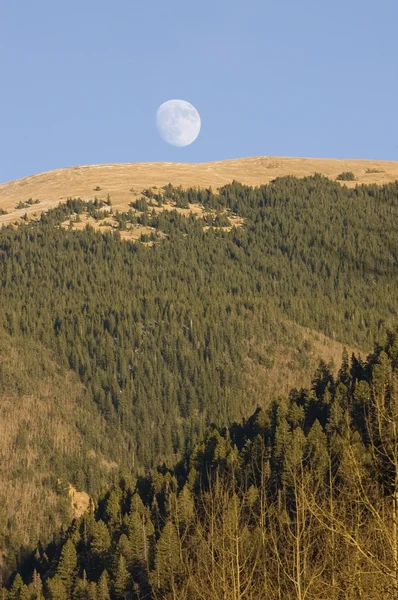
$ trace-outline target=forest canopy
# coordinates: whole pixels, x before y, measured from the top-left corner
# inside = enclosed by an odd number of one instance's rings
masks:
[[[274,401],[267,410],[258,409],[248,419],[225,428],[209,427],[203,440],[172,469],[161,465],[149,476],[123,478],[100,498],[95,508],[71,523],[67,530],[56,533],[53,543],[46,548],[39,546],[14,577],[9,598],[99,598],[138,598],[192,600],[310,598],[395,598],[398,589],[396,536],[398,441],[395,424],[398,416],[398,332],[390,332],[383,346],[377,346],[365,363],[345,353],[338,375],[334,377],[323,363],[316,372],[310,389],[292,390],[290,397]]]
[[[233,182],[217,191],[166,187],[161,191],[146,193],[144,201],[116,217],[120,230],[129,223],[141,223],[164,235],[147,244],[121,240],[120,232],[102,233],[89,226],[79,232],[60,227],[66,219],[87,213],[100,221],[104,216],[105,203],[72,199],[43,215],[39,221],[0,229],[0,325],[3,338],[12,340],[16,347],[45,348],[62,373],[72,371],[85,390],[84,408],[97,411],[92,424],[77,427],[90,433],[78,459],[59,458],[63,478],[96,498],[107,481],[104,468],[93,467],[92,456],[103,454],[124,473],[137,476],[164,463],[170,470],[202,441],[211,423],[222,429],[248,418],[258,405],[265,409],[281,392],[266,377],[281,347],[299,348],[297,363],[288,367],[308,373],[308,349],[288,324],[293,323],[368,352],[397,322],[398,292],[398,238],[395,225],[398,215],[398,183],[347,187],[319,175],[300,179],[285,176],[256,189]],[[205,221],[193,215],[184,216],[176,210],[153,211],[150,202],[160,206],[170,200],[182,207],[200,204],[208,216]],[[248,363],[266,374],[261,387],[248,380]],[[11,566],[22,561],[13,543],[6,549]],[[13,526],[12,521],[1,524],[4,542]],[[7,394],[7,379],[0,369],[0,383]],[[234,215],[241,217],[242,226],[231,226]],[[21,473],[16,470],[12,481],[20,481]],[[43,452],[51,456],[51,447],[43,446]],[[21,448],[30,449],[23,437]],[[18,380],[18,366],[13,377]]]

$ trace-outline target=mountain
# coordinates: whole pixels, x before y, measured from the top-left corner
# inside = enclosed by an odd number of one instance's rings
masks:
[[[67,523],[72,512],[69,484],[96,499],[112,480],[153,472],[160,463],[171,469],[200,443],[211,423],[224,428],[248,418],[258,406],[266,409],[278,396],[287,396],[293,388],[310,387],[314,371],[337,374],[344,348],[350,353],[368,355],[375,341],[396,325],[398,300],[398,239],[395,225],[398,215],[398,183],[392,182],[395,164],[384,165],[384,173],[360,173],[354,163],[336,162],[332,180],[322,175],[272,177],[268,184],[254,187],[233,181],[213,190],[197,187],[201,181],[192,176],[192,188],[170,183],[170,173],[148,174],[138,181],[117,176],[118,166],[80,168],[80,184],[62,182],[70,169],[2,185],[4,220],[21,213],[18,226],[10,224],[0,229],[0,336],[3,361],[0,369],[3,445],[3,515],[0,526],[4,573],[9,574],[38,540],[45,544],[59,523]],[[84,173],[114,173],[113,187],[103,179],[84,179]],[[386,177],[386,182],[359,183],[365,178]],[[361,163],[364,170],[382,170],[380,165]],[[231,167],[225,178],[239,176]],[[337,174],[355,172],[336,182]]]

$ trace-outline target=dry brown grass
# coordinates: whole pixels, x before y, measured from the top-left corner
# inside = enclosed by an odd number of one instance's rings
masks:
[[[29,215],[38,214],[55,206],[69,197],[80,197],[84,200],[91,200],[95,197],[104,200],[110,195],[114,209],[125,212],[133,198],[139,195],[143,189],[154,186],[160,187],[170,182],[174,185],[209,187],[217,188],[233,180],[252,185],[258,185],[266,183],[279,176],[292,175],[300,177],[319,172],[333,179],[342,171],[352,171],[356,177],[356,182],[341,182],[352,187],[357,183],[376,183],[380,184],[398,180],[398,162],[388,161],[270,157],[252,157],[241,159],[195,164],[183,163],[135,163],[80,166],[55,170],[46,173],[35,175],[0,185],[0,208],[9,211],[9,214],[0,216],[0,223],[8,223],[18,220],[26,211]],[[26,209],[15,210],[16,203],[30,199],[40,199],[40,204],[31,206]],[[378,173],[368,173],[368,169],[377,169]],[[101,190],[95,191],[96,186],[100,186]]]
[[[74,516],[77,518],[81,517],[88,509],[90,505],[90,497],[87,493],[83,491],[81,492],[77,491],[75,487],[69,484],[69,497],[70,495]]]
[[[297,347],[289,346],[279,341],[269,339],[259,349],[267,353],[267,345],[274,345],[275,347],[272,357],[273,362],[272,367],[266,368],[248,357],[246,358],[245,383],[249,395],[257,399],[257,403],[263,407],[268,406],[270,401],[280,396],[287,396],[293,388],[307,388],[311,386],[311,382],[320,360],[334,365],[333,370],[335,376],[340,368],[344,347],[347,351],[350,358],[352,353],[364,357],[369,349],[361,350],[332,339],[317,331],[303,327],[293,322],[285,321],[285,325],[290,331],[292,336],[296,336],[298,340]],[[305,352],[306,356],[306,362],[304,368],[292,368],[292,364],[298,365],[299,356],[305,343],[307,343],[309,350]]]
[[[59,495],[49,480],[60,479],[59,465],[69,457],[77,457],[81,455],[87,442],[84,433],[89,427],[98,431],[98,439],[103,434],[105,427],[104,419],[100,416],[94,402],[82,401],[88,395],[76,374],[66,370],[62,372],[48,350],[39,343],[27,340],[18,340],[7,335],[1,329],[0,337],[0,566],[5,552],[3,535],[9,534],[14,546],[34,544],[40,539],[44,543],[63,520],[67,522],[74,515],[79,515],[88,504],[88,496],[82,491]],[[104,458],[98,451],[93,458],[93,465],[100,464]]]
[[[84,230],[87,224],[104,233],[118,230],[118,223],[111,215],[103,220],[97,220],[86,213],[82,213],[78,222],[68,219],[60,225],[67,230],[72,222],[72,230]],[[162,231],[158,231],[153,227],[136,224],[126,223],[126,230],[120,231],[120,235],[123,240],[137,241],[141,235],[149,235],[154,232],[159,239],[166,237]],[[150,211],[154,210],[157,214],[163,211],[175,211],[186,217],[192,214],[202,219],[206,213],[202,205],[190,204],[188,208],[177,208],[175,202],[165,202],[161,207],[155,206],[150,206]],[[232,225],[227,227],[222,227],[223,230],[229,231],[234,227],[240,227],[245,223],[243,219],[235,215],[227,215]],[[150,241],[143,244],[145,245],[151,245],[155,242]],[[202,229],[206,230],[211,227],[205,225]],[[132,210],[138,214],[143,214],[134,209]],[[29,215],[29,221],[35,217]],[[129,209],[128,205],[125,210]]]

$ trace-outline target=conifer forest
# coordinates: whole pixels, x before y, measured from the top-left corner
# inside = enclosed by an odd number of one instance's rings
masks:
[[[1,599],[8,600],[130,599],[135,600],[342,600],[398,598],[398,183],[348,186],[316,174],[302,179],[287,176],[255,188],[234,182],[217,190],[174,187],[145,190],[126,213],[113,212],[111,201],[71,199],[33,220],[0,228],[0,470],[0,543]],[[69,487],[90,497],[87,509],[78,514],[70,502]],[[123,232],[139,225],[150,229],[136,241],[123,239]],[[111,209],[116,225],[112,232],[101,232],[100,224]],[[332,361],[320,355],[320,340],[327,340],[334,352]],[[82,215],[88,215],[100,225],[74,229]],[[201,206],[206,216],[183,215],[178,209]]]

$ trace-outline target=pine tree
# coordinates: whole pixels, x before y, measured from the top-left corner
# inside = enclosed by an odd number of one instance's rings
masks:
[[[35,568],[32,579],[32,582],[29,587],[30,589],[30,596],[31,596],[33,600],[42,600],[43,598],[43,587],[41,577],[39,573],[38,573]]]
[[[113,583],[113,589],[116,597],[121,597],[128,590],[130,581],[130,574],[127,568],[125,559],[123,555],[120,555],[118,559],[116,569],[114,574]]]
[[[195,509],[192,493],[187,484],[186,484],[181,491],[178,496],[177,503],[177,512],[179,525],[186,529],[192,523],[194,516],[194,507]]]
[[[89,600],[88,585],[86,580],[84,579],[78,579],[75,584],[73,590],[72,596],[73,600]]]
[[[131,568],[133,560],[133,550],[132,545],[130,541],[127,536],[123,533],[120,537],[117,544],[116,548],[115,557],[123,556],[125,560],[126,566],[128,569]]]
[[[342,361],[341,366],[338,373],[338,380],[342,382],[346,387],[346,388],[350,390],[352,381],[351,374],[351,370],[349,361],[348,352],[344,346],[342,357]]]
[[[28,592],[27,588],[24,584],[22,578],[18,572],[14,579],[9,595],[10,600],[28,600]]]
[[[76,568],[77,566],[77,556],[75,547],[72,541],[68,539],[63,546],[57,570],[57,574],[60,580],[63,584],[69,595],[74,582]]]
[[[68,600],[69,596],[68,597],[68,592],[64,584],[59,575],[55,575],[54,577],[50,578],[47,582],[47,587],[49,600]]]
[[[178,582],[182,574],[183,568],[181,561],[180,544],[177,532],[175,526],[171,521],[167,521],[156,544],[155,563],[155,580],[158,588],[167,591],[172,591],[174,594],[178,588]]]
[[[107,525],[103,521],[99,520],[94,524],[93,528],[91,544],[91,548],[95,554],[101,557],[105,556],[111,545],[111,540],[109,531]]]
[[[120,499],[114,489],[110,493],[105,506],[105,518],[107,523],[113,524],[120,523]]]
[[[144,566],[149,570],[149,565],[151,558],[150,554],[151,548],[151,539],[154,534],[154,528],[148,509],[143,507],[144,511],[140,514],[139,512],[133,512],[126,519],[129,540],[131,545],[132,557],[133,564]]]
[[[98,600],[110,600],[109,585],[109,578],[108,574],[106,570],[104,570],[101,575],[97,585],[97,596]]]

